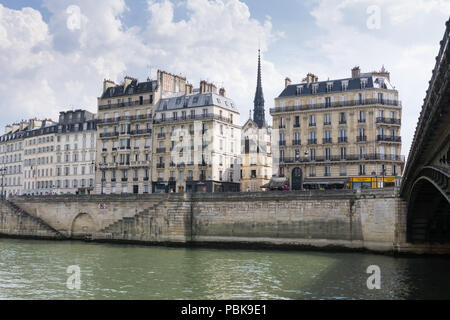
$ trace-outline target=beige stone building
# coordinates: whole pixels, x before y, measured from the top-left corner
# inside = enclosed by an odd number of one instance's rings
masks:
[[[249,119],[245,124],[242,129],[241,158],[241,191],[248,191],[252,192],[263,191],[261,187],[269,182],[272,176],[271,134],[271,128],[266,126],[259,128],[256,122],[251,119]]]
[[[56,123],[51,120],[44,120],[42,121],[32,120],[31,128],[36,128],[31,130],[26,130],[24,138],[24,173],[23,194],[38,195],[45,195],[55,193],[55,165],[56,155],[55,151],[56,131]]]
[[[73,111],[60,112],[59,120],[56,133],[56,139],[55,143],[56,149],[56,158],[55,165],[56,169],[55,188],[55,193],[60,194],[87,194],[92,192],[94,188],[95,168],[96,140],[97,133],[95,115],[85,110],[75,110]]]
[[[2,189],[2,194],[5,198],[11,195],[21,195],[23,187],[23,172],[24,138],[25,129],[28,127],[29,123],[25,121],[6,126],[4,135],[0,136],[0,186]]]
[[[152,140],[154,108],[162,97],[170,97],[177,94],[191,93],[192,87],[187,83],[185,78],[158,70],[156,80],[148,80],[144,82],[140,82],[136,79],[129,77],[125,77],[124,82],[118,85],[109,80],[104,80],[103,93],[98,99],[98,110],[96,160],[95,193],[99,194],[104,193],[108,194],[125,193],[150,193],[152,188],[151,179],[153,145]]]
[[[353,188],[362,187],[373,188],[394,185],[401,175],[404,164],[404,158],[401,154],[401,141],[400,132],[402,107],[398,97],[398,92],[390,81],[390,74],[383,67],[380,72],[361,73],[359,67],[354,67],[350,78],[321,81],[311,73],[300,83],[293,85],[288,77],[285,81],[285,88],[275,100],[275,107],[270,112],[273,117],[272,148],[274,159],[274,174],[289,177],[291,189],[312,188]]]
[[[239,114],[232,100],[225,96],[225,89],[220,89],[220,94],[216,94],[216,86],[201,80],[200,87],[191,93],[181,94],[173,97],[161,99],[155,112],[153,142],[153,192],[157,193],[168,192],[216,192],[239,191],[239,183],[240,167],[239,162],[241,134],[241,128],[239,122]]]

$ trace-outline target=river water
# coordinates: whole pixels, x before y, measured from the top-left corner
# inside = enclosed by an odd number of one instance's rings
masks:
[[[450,259],[424,257],[418,258],[404,257],[398,258],[380,255],[357,253],[332,253],[303,251],[235,250],[188,248],[174,248],[76,242],[61,242],[7,239],[0,239],[0,299],[235,299],[450,299]],[[367,279],[372,275],[365,272],[371,264],[380,267],[380,289],[367,289]],[[73,273],[67,273],[68,266],[79,266],[81,283],[79,289],[69,289],[66,282]],[[73,276],[69,284],[74,285]]]

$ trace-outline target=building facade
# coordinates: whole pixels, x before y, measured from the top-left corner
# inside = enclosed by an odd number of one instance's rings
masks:
[[[253,119],[250,118],[245,124],[242,129],[241,154],[241,191],[252,191],[250,192],[262,191],[261,186],[266,185],[270,180],[272,176],[271,134],[271,129],[267,124],[265,118],[265,103],[263,94],[261,68],[261,63],[260,52],[258,52],[257,84],[255,93],[253,113]]]
[[[24,131],[28,125],[28,121],[6,126],[5,130],[5,134],[0,137],[0,185],[2,189],[2,197],[6,197],[10,195],[19,195],[22,193],[23,179],[23,167],[24,145]]]
[[[95,168],[96,142],[96,122],[95,115],[85,110],[76,110],[74,111],[60,112],[59,120],[56,132],[56,165],[55,192],[58,194],[90,194],[94,190]]]
[[[153,174],[153,192],[157,193],[166,192],[224,192],[239,191],[240,167],[240,151],[241,129],[239,122],[239,114],[232,100],[225,96],[225,89],[220,89],[220,94],[217,95],[215,86],[203,80],[195,93],[168,98],[164,98],[159,101],[154,120],[154,130],[153,143],[154,147]]]
[[[273,121],[272,149],[274,153],[274,169],[278,175],[288,177],[291,189],[314,188],[335,188],[380,187],[394,185],[401,175],[404,164],[404,158],[401,154],[401,139],[400,134],[402,107],[398,97],[398,92],[390,82],[390,74],[383,67],[380,72],[361,73],[359,67],[354,67],[350,78],[336,80],[320,81],[310,72],[301,84],[292,84],[288,77],[285,81],[285,88],[275,100],[275,108],[271,109]]]
[[[89,192],[89,186],[93,187],[95,148],[95,122],[94,115],[84,110],[74,110],[76,111],[61,112],[60,121],[56,122],[49,119],[42,120],[34,119],[11,125],[6,127],[5,134],[0,137],[0,174],[3,178],[2,187],[4,196],[64,194],[76,194]],[[80,169],[76,169],[79,165]]]
[[[145,82],[140,82],[136,79],[129,77],[125,77],[124,82],[118,85],[109,80],[105,80],[102,95],[98,100],[98,110],[96,160],[95,193],[100,194],[141,193],[150,193],[152,186],[151,176],[153,144],[152,146],[153,120],[155,108],[161,97],[170,97],[177,94],[191,93],[192,87],[187,83],[185,78],[158,70],[156,80],[149,79]]]

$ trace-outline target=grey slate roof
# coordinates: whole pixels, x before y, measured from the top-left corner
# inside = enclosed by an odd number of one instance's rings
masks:
[[[157,87],[157,82],[156,80],[144,82],[138,82],[135,78],[125,89],[124,86],[120,85],[108,88],[101,97],[102,99],[112,97],[110,98],[134,94],[148,93],[156,91]]]
[[[207,106],[211,106],[212,105],[217,106],[233,111],[238,112],[235,106],[233,101],[229,98],[213,93],[209,93],[182,95],[179,96],[161,99],[160,100],[156,109],[156,112],[160,112],[170,110]]]
[[[384,79],[384,83],[386,84],[386,89],[393,89],[392,85],[390,84],[388,79],[383,77],[370,74],[363,74],[359,77],[355,78],[349,78],[333,80],[314,82],[309,84],[305,83],[293,84],[286,87],[279,96],[279,98],[285,97],[298,96],[303,96],[312,95],[312,88],[314,84],[318,84],[317,92],[314,94],[320,94],[327,93],[327,83],[333,83],[332,90],[328,93],[342,92],[342,81],[348,81],[348,85],[347,90],[356,90],[360,89],[361,79],[367,79],[366,89],[376,88],[380,88],[380,79]],[[303,86],[302,93],[297,95],[297,86]]]

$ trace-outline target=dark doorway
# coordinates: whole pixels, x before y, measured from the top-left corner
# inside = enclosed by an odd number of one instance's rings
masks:
[[[292,190],[301,190],[303,182],[302,171],[300,168],[297,167],[293,169],[292,174]]]
[[[138,194],[139,190],[139,189],[138,185],[134,185],[133,188],[133,192],[134,194]]]

